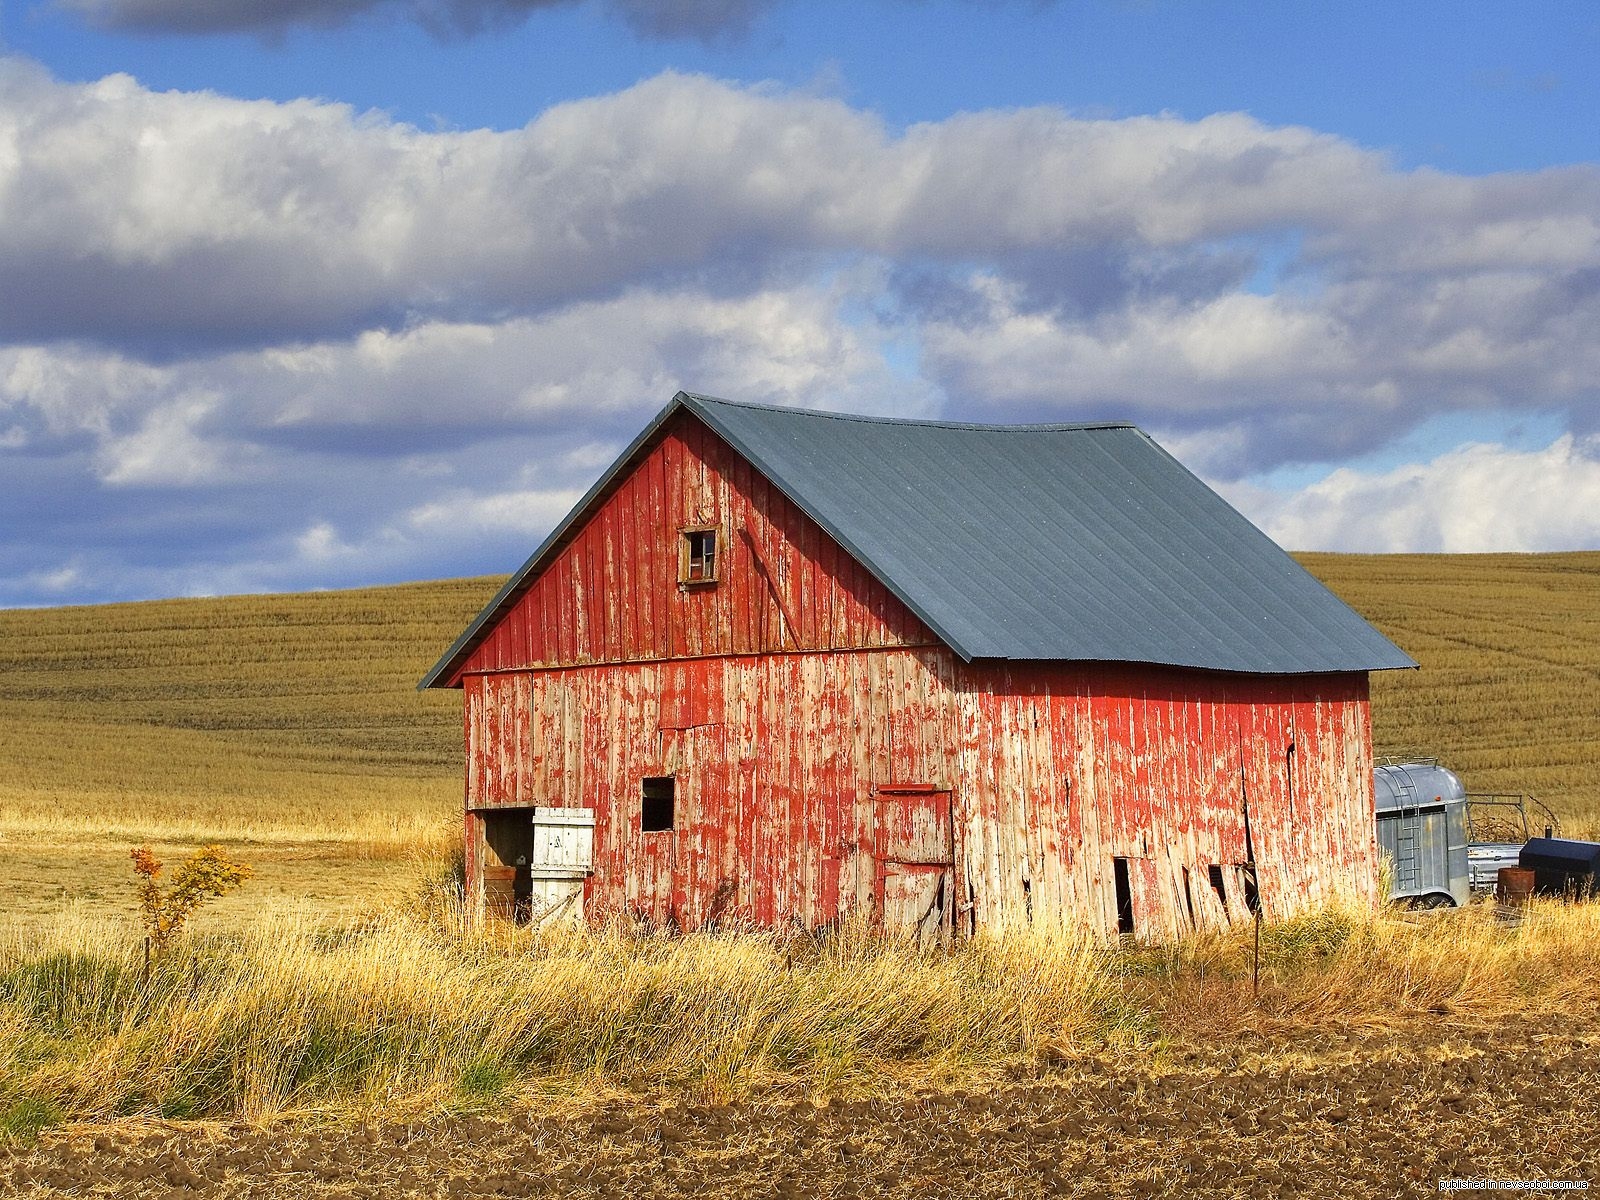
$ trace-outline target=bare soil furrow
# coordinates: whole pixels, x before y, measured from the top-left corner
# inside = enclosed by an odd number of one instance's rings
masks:
[[[1172,1047],[1141,1061],[1128,1056],[1071,1060],[1044,1074],[951,1088],[888,1086],[874,1095],[816,1100],[780,1089],[734,1104],[690,1104],[638,1096],[577,1104],[559,1113],[518,1102],[499,1113],[372,1126],[309,1127],[285,1122],[264,1130],[176,1124],[75,1127],[51,1133],[37,1147],[0,1149],[0,1187],[19,1197],[516,1197],[849,1196],[1010,1198],[1063,1195],[1386,1196],[1437,1194],[1441,1178],[1583,1180],[1600,1186],[1600,1098],[1593,1084],[1600,1021],[1545,1017],[1490,1028],[1441,1025],[1365,1034],[1312,1030],[1227,1043]]]

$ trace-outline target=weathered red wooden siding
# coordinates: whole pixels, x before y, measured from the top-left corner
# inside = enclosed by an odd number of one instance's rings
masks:
[[[918,786],[951,793],[960,929],[1049,920],[1116,930],[1112,858],[1128,858],[1135,919],[1142,936],[1176,935],[1246,916],[1240,865],[1247,861],[1242,798],[1247,793],[1262,904],[1268,917],[1281,917],[1342,896],[1372,904],[1376,887],[1366,680],[1360,675],[1262,679],[1142,667],[1077,664],[960,664],[943,648],[722,657],[467,676],[468,808],[580,806],[596,810],[595,873],[585,894],[588,912],[630,911],[691,928],[714,916],[813,926],[873,903],[887,819],[915,823],[882,793]],[[671,832],[640,831],[640,781],[661,774],[677,779],[677,819]],[[1219,903],[1208,878],[1212,864],[1224,868],[1227,905]]]
[[[1370,729],[1365,675],[1284,677],[1227,676],[1140,666],[989,663],[958,666],[965,872],[980,926],[1059,918],[1107,931],[1117,928],[1112,859],[1128,858],[1134,915],[1140,934],[1170,936],[1245,916],[1240,865],[1246,861],[1244,803],[1246,794],[1263,910],[1268,918],[1284,917],[1341,897],[1376,903],[1377,864],[1372,813]],[[1226,912],[1207,878],[1212,864],[1224,868]]]
[[[691,414],[683,413],[668,425],[658,443],[625,478],[464,663],[463,672],[752,653],[933,644],[935,639],[908,609],[735,451]],[[720,580],[714,587],[679,584],[679,530],[697,524],[719,528]]]
[[[1045,919],[1116,930],[1113,858],[1127,858],[1136,924],[1144,935],[1171,935],[1245,916],[1240,864],[1247,860],[1242,800],[1247,796],[1263,908],[1275,918],[1345,895],[1370,903],[1377,897],[1366,676],[1243,677],[1134,665],[961,663],[892,595],[697,418],[682,412],[490,631],[464,666],[468,879],[481,879],[481,811],[545,806],[595,809],[594,871],[584,894],[587,912],[630,911],[690,928],[717,917],[813,926],[895,895],[906,904],[939,868],[939,823],[949,830],[959,929]],[[718,583],[685,587],[678,582],[680,529],[705,524],[721,531]],[[641,780],[666,774],[676,778],[676,828],[650,834],[641,830]],[[1224,867],[1225,907],[1209,883],[1210,866]]]
[[[910,782],[951,787],[956,767],[951,654],[942,648],[761,655],[472,675],[464,678],[469,810],[542,805],[595,809],[595,870],[584,895],[588,913],[627,911],[692,928],[713,917],[816,926],[852,908],[871,906],[876,876],[876,789]],[[645,776],[676,776],[676,822],[671,832],[641,831],[640,786]]]

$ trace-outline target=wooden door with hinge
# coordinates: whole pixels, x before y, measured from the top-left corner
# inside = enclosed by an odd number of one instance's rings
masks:
[[[951,792],[928,784],[881,785],[874,790],[874,854],[876,863],[875,908],[885,933],[898,936],[914,936],[922,946],[949,939],[954,927],[953,916],[956,894],[954,833]]]
[[[537,922],[562,914],[583,917],[583,891],[593,868],[594,810],[589,808],[519,807],[477,811],[472,814],[476,828],[481,831],[476,847],[483,912],[524,923]]]
[[[591,808],[534,807],[532,811],[532,852],[530,858],[530,917],[539,922],[565,917],[580,920],[584,917],[583,896],[587,879],[592,874],[595,810]]]

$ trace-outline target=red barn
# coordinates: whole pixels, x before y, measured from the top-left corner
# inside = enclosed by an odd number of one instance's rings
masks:
[[[888,928],[962,934],[1015,921],[1068,922],[1151,937],[1234,920],[1256,905],[1275,918],[1342,896],[1372,904],[1377,895],[1367,671],[1416,665],[1137,428],[1127,425],[992,426],[878,419],[738,404],[680,393],[636,439],[421,682],[465,691],[467,879],[472,895],[511,912],[629,913],[687,929],[722,920],[818,927],[856,909],[874,912]]]

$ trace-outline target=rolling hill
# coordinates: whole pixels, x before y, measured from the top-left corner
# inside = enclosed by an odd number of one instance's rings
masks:
[[[0,855],[10,867],[0,883],[0,906],[26,915],[65,901],[120,901],[127,889],[127,849],[145,841],[167,849],[221,842],[259,868],[252,902],[274,893],[341,911],[399,885],[397,863],[444,848],[454,838],[460,792],[459,697],[414,691],[415,681],[503,581],[494,577],[344,591],[0,611]],[[1416,556],[1301,555],[1304,565],[1417,659],[1423,669],[1375,676],[1372,719],[1379,754],[1433,754],[1458,771],[1472,791],[1532,792],[1560,813],[1569,833],[1600,835],[1600,552],[1546,555]]]

